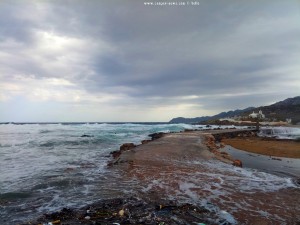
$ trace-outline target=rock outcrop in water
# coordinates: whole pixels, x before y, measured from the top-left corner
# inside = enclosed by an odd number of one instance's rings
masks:
[[[92,135],[83,134],[83,135],[80,136],[82,137],[95,137]]]
[[[237,159],[233,161],[232,165],[238,167],[242,167],[242,161]]]
[[[132,143],[123,143],[125,144],[121,145],[119,150],[118,151],[114,151],[110,153],[113,157],[115,159],[121,155],[122,153],[122,152],[130,150],[136,147],[136,145]]]
[[[121,152],[124,151],[132,149],[135,147],[136,147],[136,145],[132,143],[126,143],[120,146],[120,150]]]
[[[158,133],[154,133],[149,135],[147,135],[153,139],[151,140],[155,140],[160,138],[164,136],[163,135],[166,133],[160,132]]]

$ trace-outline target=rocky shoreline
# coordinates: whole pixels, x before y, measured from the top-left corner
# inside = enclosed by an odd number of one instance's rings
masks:
[[[192,170],[188,173],[194,173],[195,168],[189,168],[177,163],[193,160],[205,160],[216,159],[234,166],[242,167],[242,160],[235,159],[226,152],[222,150],[226,143],[224,140],[239,138],[243,139],[256,138],[256,132],[253,128],[246,130],[221,130],[199,131],[188,131],[177,133],[157,133],[149,135],[152,140],[144,140],[139,146],[132,143],[125,143],[121,145],[119,150],[111,152],[112,160],[108,163],[108,167],[122,171],[125,175],[125,179],[138,179],[143,182],[149,179],[156,179],[160,172],[167,174],[177,173],[176,171]],[[60,224],[64,225],[87,224],[157,224],[161,225],[170,224],[231,224],[235,224],[220,217],[214,212],[198,206],[194,204],[181,203],[163,200],[157,192],[157,197],[150,198],[146,197],[141,198],[137,196],[102,200],[96,203],[84,207],[80,209],[71,209],[65,208],[58,212],[43,215],[35,221],[31,221],[23,224]],[[149,193],[150,196],[155,193]]]
[[[181,204],[179,205],[172,201],[148,202],[138,198],[133,197],[129,198],[119,198],[102,200],[96,203],[89,205],[77,210],[66,208],[54,213],[44,215],[34,222],[29,222],[20,225],[53,225],[57,224],[64,225],[75,225],[79,224],[92,225],[99,224],[103,225],[136,224],[158,225],[175,224],[192,224],[196,221],[202,221],[205,225],[216,224],[211,221],[216,221],[216,215],[203,208],[190,204]]]

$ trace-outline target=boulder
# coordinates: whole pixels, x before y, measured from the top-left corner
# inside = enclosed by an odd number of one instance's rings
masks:
[[[151,141],[152,140],[142,140],[142,142],[140,143],[145,144]]]
[[[147,135],[153,139],[151,140],[155,140],[160,138],[163,137],[164,133],[162,132],[158,132],[160,133],[154,133],[149,135]]]
[[[136,145],[132,143],[124,143],[124,144],[120,146],[120,150],[121,152],[124,151],[132,149],[136,147]]]
[[[125,151],[130,150],[136,147],[137,146],[132,143],[124,143],[124,144],[120,146],[120,150],[110,152],[110,153],[113,157],[114,159],[118,158],[121,154],[121,153]]]
[[[235,159],[232,164],[233,166],[242,167],[242,161],[237,159]]]
[[[85,134],[81,135],[81,137],[95,137],[92,135],[88,135]]]

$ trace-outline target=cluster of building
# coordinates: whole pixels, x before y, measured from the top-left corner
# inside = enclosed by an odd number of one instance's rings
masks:
[[[236,116],[229,118],[223,118],[219,120],[222,121],[226,120],[232,122],[237,122],[242,120],[251,119],[249,120],[254,119],[259,119],[265,121],[274,121],[274,122],[278,120],[274,119],[266,118],[265,114],[263,114],[262,110],[259,110],[257,113],[253,111],[252,113],[247,116],[241,117],[243,116]],[[286,119],[286,123],[292,124],[292,120],[288,118]]]
[[[265,119],[265,115],[262,113],[262,109],[261,111],[260,109],[258,113],[255,113],[253,110],[253,113],[249,114],[249,118],[251,118],[255,119],[256,118],[261,119]]]

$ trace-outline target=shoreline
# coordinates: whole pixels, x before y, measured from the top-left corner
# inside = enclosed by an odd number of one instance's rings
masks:
[[[159,224],[163,225],[170,224],[193,224],[195,220],[200,220],[207,225],[212,225],[211,219],[216,219],[216,216],[205,208],[190,204],[177,204],[172,201],[159,201],[155,202],[133,197],[125,197],[123,198],[118,198],[104,199],[89,205],[83,207],[79,209],[64,208],[61,210],[54,213],[45,214],[36,220],[20,224],[21,225],[42,225],[46,224],[57,225],[73,225],[84,224],[88,225],[101,224],[113,224],[117,225],[126,224],[142,224],[155,225]]]
[[[191,167],[189,162],[204,162],[214,160],[221,161],[235,166],[242,167],[242,162],[235,159],[223,150],[222,138],[229,135],[233,139],[240,135],[244,139],[257,135],[253,130],[234,130],[189,131],[174,133],[162,133],[152,134],[152,140],[148,140],[142,141],[142,144],[137,146],[132,143],[126,143],[120,146],[120,150],[112,152],[113,160],[109,162],[108,169],[113,169],[119,171],[123,174],[121,179],[128,180],[135,179],[142,183],[146,183],[150,182],[150,186],[146,187],[147,192],[143,193],[142,199],[134,196],[115,199],[104,199],[97,203],[82,208],[78,210],[64,209],[59,212],[48,214],[41,217],[30,224],[39,224],[52,221],[58,224],[76,224],[80,223],[89,224],[93,224],[99,222],[106,224],[116,223],[117,224],[135,224],[145,222],[148,224],[190,224],[196,222],[203,222],[206,224],[216,224],[216,221],[226,221],[233,225],[236,221],[225,211],[209,211],[205,208],[200,208],[195,204],[185,204],[175,201],[171,202],[165,200],[164,191],[159,184],[159,189],[151,190],[151,183],[168,181],[171,189],[171,194],[178,189],[187,188],[184,186],[178,186],[177,181],[171,175],[183,173],[184,174],[194,174],[199,172],[200,167]],[[266,224],[271,224],[275,221],[269,218],[262,217],[257,214],[250,220],[247,215],[247,211],[241,211],[234,215],[238,223],[253,224],[258,224],[262,221]],[[292,218],[289,211],[282,214],[288,218]],[[266,197],[272,199],[272,195],[267,194],[266,196],[262,195],[262,200]],[[287,202],[291,196],[283,190],[283,194],[287,196]],[[223,218],[222,212],[227,213],[227,220]],[[217,183],[222,182],[215,178]],[[212,190],[218,187],[211,186]],[[234,197],[237,202],[239,197]],[[221,197],[226,201],[227,197]],[[204,170],[203,173],[210,173]],[[218,204],[218,202],[213,202],[213,204]],[[222,207],[227,206],[222,203]]]

